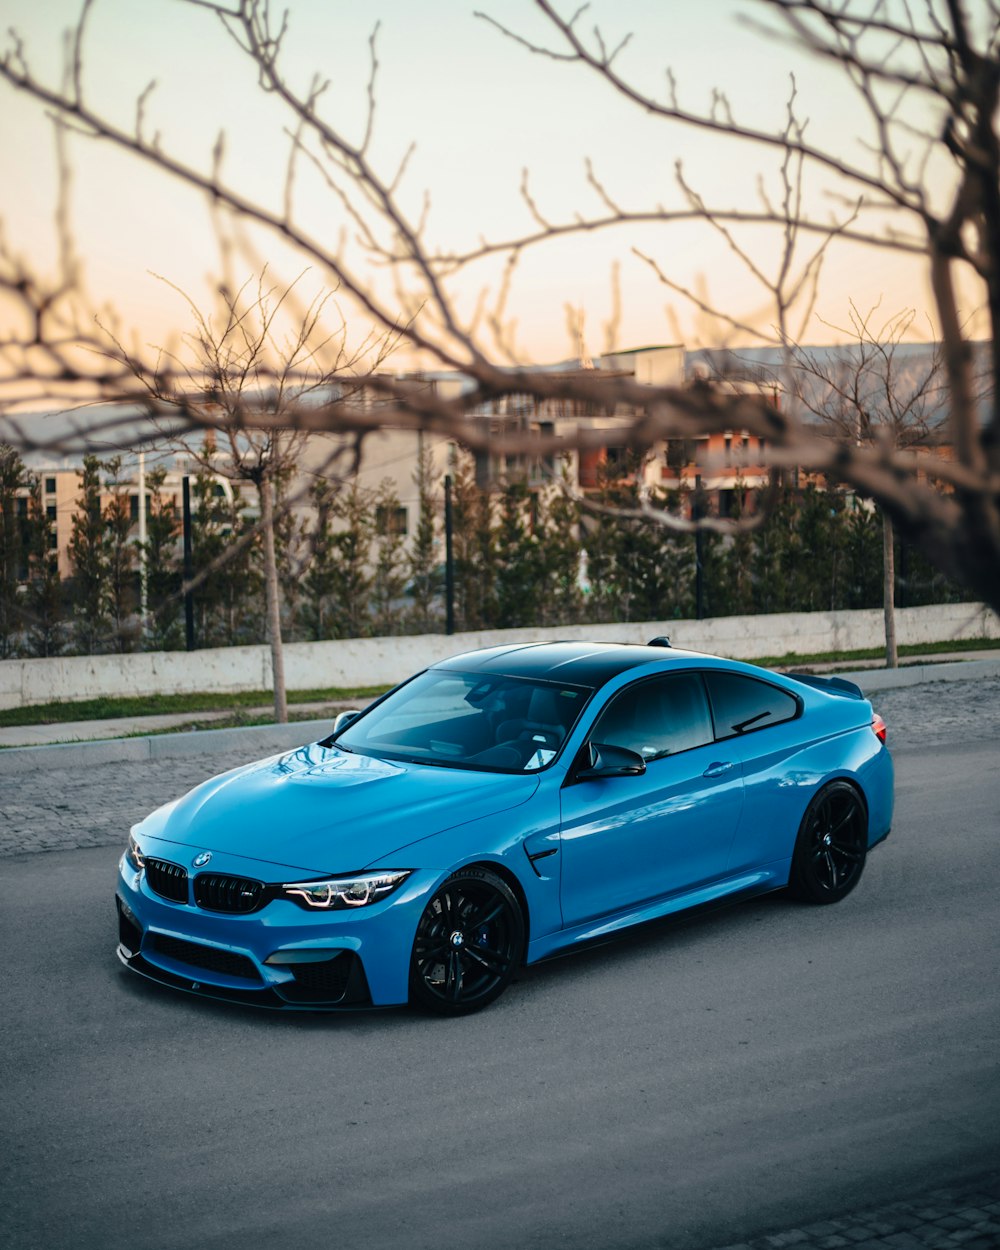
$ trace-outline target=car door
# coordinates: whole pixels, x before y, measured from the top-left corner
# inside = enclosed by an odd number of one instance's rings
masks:
[[[701,674],[686,672],[641,680],[616,694],[601,713],[587,741],[625,747],[642,755],[647,764],[644,774],[577,781],[571,772],[561,792],[562,898],[563,923],[568,927],[722,877],[744,798],[739,760],[715,744],[707,698]]]

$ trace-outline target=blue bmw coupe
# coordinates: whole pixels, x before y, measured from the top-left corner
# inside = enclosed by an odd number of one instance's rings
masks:
[[[223,774],[159,809],[133,828],[118,871],[119,958],[133,971],[172,987],[221,999],[281,1008],[322,1009],[412,1003],[442,1014],[467,1014],[497,999],[520,967],[652,919],[726,900],[782,889],[817,905],[840,901],[859,883],[868,851],[890,833],[894,773],[883,723],[855,686],[838,679],[783,676],[750,665],[662,646],[562,643],[501,646],[456,656],[413,677],[358,714],[342,714],[329,738]]]

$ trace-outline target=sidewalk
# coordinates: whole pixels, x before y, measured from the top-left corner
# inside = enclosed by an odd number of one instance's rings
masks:
[[[1000,1245],[1000,1172],[995,1170],[972,1181],[923,1193],[910,1201],[898,1202],[882,1208],[858,1211],[801,1227],[781,1231],[722,1247],[718,1250],[813,1250],[997,1250]]]

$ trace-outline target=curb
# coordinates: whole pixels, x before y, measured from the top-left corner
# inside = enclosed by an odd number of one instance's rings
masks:
[[[951,682],[967,680],[978,680],[1000,676],[1000,657],[993,659],[962,661],[952,661],[940,663],[906,664],[891,670],[884,669],[864,670],[848,673],[837,673],[832,675],[845,677],[859,685],[866,695],[872,692],[936,682]]]
[[[246,751],[248,760],[267,754],[298,747],[314,741],[328,733],[332,724],[329,719],[259,726],[195,731],[139,737],[0,749],[0,776],[11,776],[27,770],[50,769],[133,760],[140,761],[190,757],[238,749]],[[856,683],[865,694],[929,683],[977,680],[1000,676],[1000,658],[992,659],[909,665],[892,670],[880,669],[839,672],[835,675]]]

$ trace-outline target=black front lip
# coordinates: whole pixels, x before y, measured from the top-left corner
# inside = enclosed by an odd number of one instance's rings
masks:
[[[146,960],[142,954],[130,954],[119,944],[115,952],[123,965],[146,979],[179,991],[220,1001],[285,1012],[353,1012],[379,1010],[371,1002],[329,1003],[298,1003],[288,1001],[271,988],[266,987],[259,990],[245,990],[218,986],[168,971]]]

